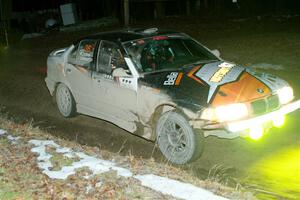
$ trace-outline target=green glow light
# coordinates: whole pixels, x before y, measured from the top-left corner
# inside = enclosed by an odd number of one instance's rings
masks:
[[[300,152],[299,143],[296,145],[281,149],[266,156],[256,162],[249,168],[248,173],[252,176],[248,178],[247,183],[251,185],[252,184],[258,185],[257,188],[263,188],[268,191],[282,197],[281,199],[299,199],[300,197],[299,189],[300,189]],[[279,199],[277,196],[272,198],[266,198],[269,199]],[[266,199],[265,197],[261,199]]]

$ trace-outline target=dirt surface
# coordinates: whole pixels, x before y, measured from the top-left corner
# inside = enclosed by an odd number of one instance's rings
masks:
[[[79,37],[91,33],[120,27],[111,27],[105,29],[73,33],[66,33],[52,32],[45,36],[33,39],[21,41],[5,51],[0,50],[0,104],[4,107],[1,112],[8,112],[21,121],[33,119],[34,125],[41,127],[60,137],[108,150],[115,152],[121,151],[122,154],[131,154],[148,158],[152,156],[159,162],[165,162],[161,155],[153,143],[132,135],[110,123],[90,117],[79,115],[71,119],[65,119],[59,115],[55,104],[49,94],[44,81],[47,55],[54,49],[66,46]],[[296,119],[300,117],[300,110],[288,116],[284,127],[280,129],[273,129],[265,137],[258,141],[253,141],[246,139],[227,140],[210,137],[205,140],[205,150],[201,158],[196,162],[180,167],[187,171],[204,179],[209,177],[213,173],[215,178],[221,182],[230,184],[234,187],[240,185],[256,193],[258,198],[265,199],[300,199],[300,162],[299,158],[300,144],[299,124]],[[186,32],[210,48],[220,50],[222,58],[248,66],[259,63],[267,63],[285,68],[279,71],[270,69],[268,71],[286,79],[294,88],[297,97],[299,97],[300,81],[300,71],[298,67],[300,62],[300,17],[285,18],[281,17],[265,17],[257,19],[227,20],[223,21],[186,18],[172,18],[155,22],[140,22],[133,25],[135,27],[160,27],[173,29]]]

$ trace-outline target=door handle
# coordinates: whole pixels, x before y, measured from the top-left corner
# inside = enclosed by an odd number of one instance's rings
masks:
[[[67,73],[70,73],[72,70],[68,68],[66,70]]]

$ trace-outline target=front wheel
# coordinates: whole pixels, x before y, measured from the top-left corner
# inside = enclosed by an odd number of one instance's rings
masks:
[[[189,162],[193,161],[200,157],[203,149],[203,138],[202,133],[195,133],[191,126],[189,124],[185,117],[176,112],[170,111],[160,117],[157,123],[156,129],[157,139],[157,143],[161,152],[166,158],[166,159],[175,164],[185,164]]]

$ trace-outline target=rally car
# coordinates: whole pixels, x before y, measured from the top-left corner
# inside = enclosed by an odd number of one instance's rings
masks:
[[[49,56],[47,62],[47,76],[45,80],[50,93],[55,97],[59,111],[65,117],[72,117],[76,112],[108,121],[134,134],[156,142],[162,153],[170,162],[177,164],[184,164],[199,158],[203,149],[203,138],[213,135],[222,138],[251,137],[255,139],[263,135],[264,131],[273,126],[278,126],[283,123],[285,115],[299,108],[300,102],[294,100],[293,90],[287,82],[273,75],[257,72],[234,63],[225,61],[220,58],[218,51],[211,51],[189,36],[181,32],[153,29],[138,29],[99,33],[81,38],[66,48],[55,50]]]

